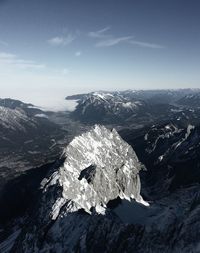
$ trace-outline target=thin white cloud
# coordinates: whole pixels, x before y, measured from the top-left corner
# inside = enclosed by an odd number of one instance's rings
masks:
[[[116,37],[111,34],[106,33],[111,30],[111,27],[109,26],[106,27],[100,30],[94,32],[90,32],[89,31],[88,36],[94,39],[98,40],[95,45],[97,47],[109,47],[114,46],[121,43],[129,41],[131,39],[133,39],[133,36],[130,36]]]
[[[75,40],[75,36],[71,35],[73,34],[68,34],[68,35],[64,37],[65,36],[60,36],[54,37],[52,38],[47,41],[50,45],[55,46],[66,46],[70,44]]]
[[[147,48],[157,49],[161,49],[166,48],[163,46],[158,44],[146,42],[144,41],[135,40],[134,37],[135,36],[125,36],[117,37],[112,34],[108,34],[107,32],[111,30],[111,27],[109,26],[106,27],[100,30],[93,32],[89,32],[88,35],[89,37],[97,40],[97,42],[95,44],[96,47],[109,47],[117,45],[123,43],[128,43],[133,45],[136,46]]]
[[[100,41],[95,44],[96,47],[109,47],[117,45],[121,43],[127,42],[131,40],[130,39],[134,38],[132,36],[128,36],[126,37],[111,38],[104,40]]]
[[[81,51],[77,51],[76,53],[75,51],[75,56],[78,57],[82,55],[82,52]]]
[[[0,63],[5,65],[18,67],[24,69],[44,69],[46,66],[43,64],[39,64],[34,61],[30,60],[25,60],[18,57],[17,55],[5,52],[0,52]]]
[[[112,28],[109,26],[108,26],[102,29],[97,31],[91,32],[88,33],[88,36],[92,38],[101,38],[110,37],[110,35],[104,34]]]
[[[134,40],[129,41],[130,44],[135,45],[141,47],[156,49],[161,49],[165,48],[164,46],[157,44],[146,42]]]

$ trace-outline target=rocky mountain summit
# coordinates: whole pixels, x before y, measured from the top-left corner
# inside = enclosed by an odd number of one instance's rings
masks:
[[[54,167],[50,175],[41,182],[42,188],[41,198],[36,209],[33,213],[28,225],[23,228],[16,243],[12,249],[16,252],[52,252],[76,252],[77,246],[84,252],[85,245],[84,238],[89,232],[91,226],[96,226],[102,220],[102,225],[106,227],[105,219],[112,223],[117,218],[112,214],[109,215],[108,203],[118,198],[129,200],[134,199],[145,206],[150,205],[143,200],[140,194],[140,183],[139,172],[142,167],[133,149],[125,142],[121,138],[118,134],[115,129],[109,130],[102,126],[96,125],[93,129],[75,138],[65,149],[61,158],[62,163],[58,167]]]
[[[61,202],[63,205],[68,199],[76,206],[77,210],[83,208],[86,212],[91,213],[91,208],[95,208],[97,213],[105,212],[106,205],[109,201],[119,197],[122,199],[135,199],[139,202],[145,203],[140,195],[140,184],[139,173],[141,166],[134,151],[128,144],[124,142],[118,134],[115,129],[111,131],[101,126],[96,125],[94,129],[75,138],[67,147],[64,151],[63,156],[65,160],[63,166],[48,179],[43,180],[44,191],[48,191],[49,187],[57,183],[62,187],[62,198],[57,201],[54,206],[56,211]],[[52,209],[53,216],[55,220],[55,213]]]

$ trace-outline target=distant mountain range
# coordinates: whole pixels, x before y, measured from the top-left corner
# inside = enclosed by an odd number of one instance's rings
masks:
[[[168,118],[172,117],[183,109],[182,106],[189,108],[193,107],[193,103],[188,100],[187,104],[184,102],[186,98],[191,96],[198,97],[200,93],[198,89],[185,89],[181,90],[169,90],[135,91],[109,92],[94,92],[86,94],[82,94],[66,97],[67,100],[77,100],[78,104],[75,110],[71,113],[71,117],[82,122],[91,124],[96,123],[125,125],[126,124],[133,124],[137,121],[137,125],[145,125],[148,123],[164,120]]]
[[[87,96],[93,94],[111,94],[115,96],[120,95],[127,98],[127,99],[138,100],[149,100],[153,102],[154,103],[164,103],[168,103],[176,101],[188,95],[192,95],[200,93],[200,89],[168,89],[170,90],[164,89],[165,90],[159,89],[161,90],[135,90],[115,91],[110,92],[106,91],[102,91],[94,92],[83,94],[78,94],[70,96],[67,96],[66,99],[71,100],[78,100],[82,99]]]
[[[192,107],[199,108],[200,108],[200,92],[192,94],[190,94],[185,96],[176,102],[179,104],[187,107],[194,108]]]

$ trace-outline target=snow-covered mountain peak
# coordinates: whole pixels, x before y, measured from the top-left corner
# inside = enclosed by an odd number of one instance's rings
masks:
[[[103,126],[96,125],[93,129],[75,138],[67,147],[64,151],[63,156],[65,160],[62,166],[46,181],[48,182],[45,187],[45,191],[48,191],[49,186],[58,185],[62,187],[62,196],[58,199],[56,199],[52,209],[51,215],[53,220],[58,217],[60,208],[61,209],[66,203],[68,212],[80,209],[84,209],[89,214],[94,207],[96,212],[101,214],[105,213],[106,206],[109,201],[119,197],[122,199],[134,199],[142,204],[149,205],[142,198],[140,194],[140,183],[139,172],[141,168],[141,165],[134,151],[126,142],[122,140],[115,129],[109,130]]]

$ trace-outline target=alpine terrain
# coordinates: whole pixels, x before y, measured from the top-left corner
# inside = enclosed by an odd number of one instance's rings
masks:
[[[68,145],[60,159],[61,164],[53,166],[49,176],[42,181],[42,188],[41,195],[30,217],[27,217],[28,226],[26,225],[22,228],[14,245],[11,251],[16,252],[92,252],[95,248],[99,252],[110,248],[109,243],[113,243],[113,239],[105,245],[106,238],[101,242],[97,238],[96,245],[94,239],[93,250],[88,244],[91,237],[92,231],[96,231],[96,235],[103,233],[108,237],[112,238],[112,234],[117,231],[118,227],[122,229],[122,225],[119,218],[108,207],[110,202],[118,198],[125,199],[129,201],[134,200],[144,206],[150,205],[143,200],[140,194],[140,182],[139,173],[141,166],[133,149],[125,142],[121,138],[115,130],[109,130],[104,127],[96,126],[92,130],[77,137]]]
[[[146,253],[198,253],[200,249],[200,224],[199,220],[200,210],[200,144],[200,127],[199,122],[200,110],[196,102],[191,99],[198,96],[199,90],[176,90],[158,91],[147,91],[97,92],[76,95],[66,98],[76,100],[77,106],[73,112],[48,112],[29,104],[10,99],[1,100],[1,112],[0,116],[2,161],[1,165],[0,226],[0,252],[11,253],[48,253],[52,252],[115,253],[127,252]]]

